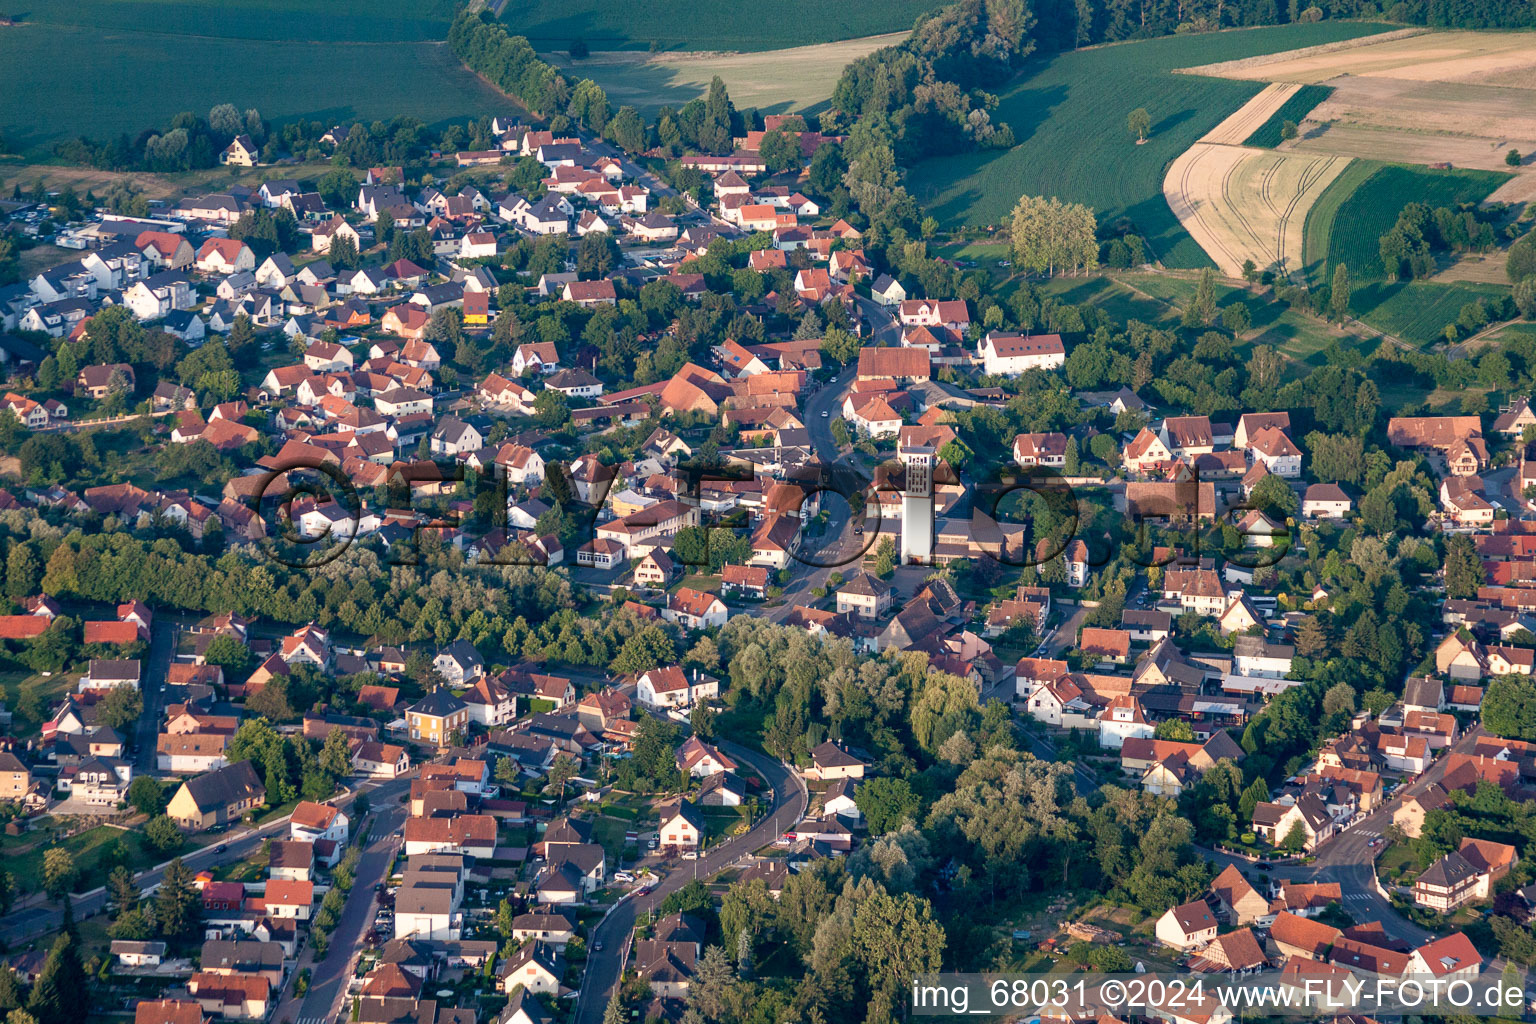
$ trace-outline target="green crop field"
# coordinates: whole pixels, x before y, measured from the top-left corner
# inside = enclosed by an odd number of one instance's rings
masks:
[[[565,49],[579,39],[592,50],[634,49],[759,51],[814,44],[911,29],[917,16],[943,6],[945,0],[887,0],[881,3],[836,3],[829,0],[760,0],[746,8],[728,0],[508,0],[501,16],[510,31],[527,37],[539,50]]]
[[[1333,87],[1309,84],[1303,86],[1295,93],[1262,125],[1244,141],[1243,145],[1274,148],[1282,142],[1282,128],[1285,121],[1299,124],[1303,118],[1332,94]]]
[[[1351,299],[1351,310],[1368,324],[1411,343],[1424,346],[1443,340],[1443,327],[1454,322],[1463,306],[1480,298],[1494,298],[1509,294],[1509,289],[1494,285],[1418,281],[1389,283],[1377,280],[1354,290]]]
[[[1166,166],[1177,156],[1264,87],[1264,83],[1174,74],[1174,69],[1316,45],[1384,31],[1388,26],[1327,22],[1162,38],[1083,50],[1036,61],[1017,82],[1003,91],[994,117],[1011,125],[1019,144],[1006,152],[971,153],[926,161],[911,170],[908,184],[916,199],[943,221],[993,225],[1008,213],[1021,193],[1049,195],[1094,206],[1101,224],[1128,216],[1148,239],[1152,254],[1169,266],[1206,267],[1210,261],[1176,221],[1161,191]],[[1128,112],[1143,105],[1151,114],[1153,135],[1145,145],[1136,146],[1125,125]]]
[[[1355,159],[1325,188],[1307,214],[1303,234],[1303,250],[1304,272],[1313,284],[1323,283],[1326,275],[1328,253],[1333,228],[1340,207],[1381,165],[1371,161]]]
[[[1416,201],[1435,206],[1482,200],[1510,176],[1501,172],[1458,169],[1438,170],[1416,165],[1385,164],[1356,159],[1328,187],[1307,216],[1304,233],[1304,257],[1308,279],[1315,285],[1330,281],[1333,267],[1342,262],[1348,267],[1354,286],[1350,304],[1352,312],[1369,325],[1417,346],[1441,341],[1443,328],[1455,320],[1462,306],[1479,298],[1508,294],[1508,290],[1495,285],[1419,281],[1387,283],[1380,258],[1379,237],[1391,228],[1405,203]]]
[[[1385,275],[1380,256],[1379,237],[1391,229],[1404,205],[1415,201],[1433,207],[1480,201],[1511,176],[1501,172],[1460,169],[1437,170],[1415,165],[1379,164],[1363,181],[1348,172],[1332,183],[1323,198],[1334,210],[1330,224],[1308,217],[1307,232],[1316,229],[1327,236],[1327,272],[1343,261],[1355,282],[1381,280]],[[1341,201],[1331,202],[1328,196],[1343,184],[1346,190]],[[1347,225],[1347,230],[1338,230],[1335,225]]]
[[[462,67],[443,42],[293,42],[213,37],[199,38],[155,32],[97,30],[38,22],[0,31],[0,65],[7,67],[7,86],[0,90],[0,134],[15,153],[45,158],[54,142],[82,135],[98,139],[163,127],[175,113],[189,110],[203,114],[220,101],[259,109],[270,122],[303,117],[326,121],[417,116],[430,124],[513,111],[513,104]],[[220,16],[207,16],[198,23],[217,22]]]
[[[371,42],[436,41],[444,38],[455,6],[452,0],[349,0],[342,10],[331,0],[73,0],[40,0],[10,9],[21,10],[19,35],[30,36],[30,29],[43,26],[84,28],[102,32],[150,32],[193,37],[306,42]],[[174,55],[177,71],[189,53],[179,50]],[[162,61],[174,57],[168,51],[161,54]]]

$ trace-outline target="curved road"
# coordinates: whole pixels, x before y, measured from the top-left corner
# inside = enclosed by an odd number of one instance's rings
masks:
[[[729,742],[719,744],[733,758],[747,763],[773,786],[773,806],[768,815],[746,834],[727,840],[702,855],[700,859],[671,871],[645,896],[631,896],[616,904],[589,935],[589,957],[584,973],[573,1024],[600,1024],[610,995],[619,979],[622,954],[639,916],[657,909],[667,896],[697,878],[704,879],[724,870],[745,854],[767,845],[803,816],[809,797],[802,781],[791,769],[770,757]]]
[[[1434,938],[1435,934],[1400,915],[1389,900],[1377,889],[1375,861],[1379,851],[1370,844],[1380,838],[1392,823],[1392,814],[1407,796],[1419,794],[1444,776],[1448,754],[1442,754],[1416,781],[1402,787],[1367,816],[1326,842],[1318,850],[1313,867],[1282,865],[1270,866],[1271,873],[1299,881],[1336,882],[1340,885],[1344,910],[1358,921],[1379,921],[1389,936],[1416,947]],[[1217,865],[1235,864],[1240,870],[1253,867],[1252,861],[1201,848],[1202,855]],[[1450,750],[1457,752],[1469,752],[1484,731],[1479,724],[1467,731]]]

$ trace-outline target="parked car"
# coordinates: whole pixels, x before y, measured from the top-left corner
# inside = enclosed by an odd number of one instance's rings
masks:
[[[634,881],[635,877],[631,872],[621,870],[614,873],[614,880],[617,882],[629,883]]]
[[[691,861],[699,859],[699,853],[695,850],[686,850],[681,855],[682,859]]]

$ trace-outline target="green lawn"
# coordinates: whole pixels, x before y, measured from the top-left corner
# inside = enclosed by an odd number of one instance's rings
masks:
[[[918,16],[944,6],[944,0],[887,0],[881,3],[837,3],[830,0],[763,0],[745,9],[729,0],[648,0],[643,4],[626,0],[514,0],[508,3],[503,16],[511,32],[526,36],[537,49],[565,49],[579,39],[593,50],[636,49],[759,51],[834,41],[910,29]]]
[[[1042,292],[1074,305],[1089,304],[1104,311],[1116,321],[1138,320],[1153,325],[1177,320],[1177,313],[1165,302],[1138,293],[1115,277],[1103,276],[1092,276],[1084,278],[1062,277],[1054,278],[1040,285]]]
[[[1262,125],[1244,140],[1244,145],[1273,148],[1281,144],[1284,121],[1289,121],[1298,125],[1309,112],[1329,97],[1334,90],[1331,86],[1309,85],[1303,86],[1295,93]]]
[[[1010,259],[1011,245],[1005,241],[989,241],[979,240],[938,246],[934,250],[934,254],[943,258],[959,261],[984,262]]]
[[[1034,62],[1014,84],[1002,90],[994,119],[1010,124],[1019,143],[1013,149],[932,159],[912,168],[907,185],[917,200],[944,222],[998,224],[1022,194],[1049,195],[1094,206],[1101,224],[1128,217],[1149,240],[1151,255],[1174,267],[1209,266],[1209,259],[1177,223],[1161,192],[1165,169],[1174,158],[1263,88],[1264,83],[1173,74],[1174,69],[1316,45],[1384,31],[1387,26],[1350,23],[1319,23],[1168,37],[1069,52]],[[1154,134],[1145,145],[1136,146],[1126,128],[1127,113],[1142,106],[1151,114]]]
[[[29,738],[39,733],[41,724],[54,709],[64,695],[75,691],[81,671],[57,672],[50,676],[35,673],[14,663],[7,663],[0,671],[0,680],[17,716],[13,724],[12,733],[20,738]],[[20,713],[22,708],[36,710],[38,717],[32,718]]]
[[[680,589],[686,587],[703,592],[718,593],[721,581],[721,576],[713,574],[694,573],[685,575],[669,588],[668,592],[674,594]]]
[[[164,127],[178,111],[205,113],[220,101],[258,109],[271,122],[310,118],[330,123],[408,115],[435,124],[512,111],[514,105],[461,66],[443,42],[403,41],[380,31],[372,38],[338,40],[325,18],[259,14],[255,2],[230,6],[192,3],[122,4],[90,0],[77,6],[78,22],[38,20],[0,32],[0,63],[7,67],[7,86],[0,90],[0,133],[16,153],[45,158],[54,142],[82,135],[100,140]],[[123,8],[192,8],[204,13],[176,30],[161,18],[138,19],[121,13]],[[446,34],[446,24],[419,31],[397,21],[398,35],[433,40]],[[96,16],[127,21],[128,25],[101,30],[90,26]],[[337,16],[361,34],[370,19],[360,15]],[[174,54],[175,72],[165,72],[166,55]]]
[[[36,892],[42,890],[42,868],[45,851],[57,846],[72,854],[79,877],[73,891],[82,892],[105,884],[108,874],[117,863],[126,863],[137,872],[168,858],[153,851],[146,850],[133,833],[117,828],[98,826],[55,843],[47,829],[32,831],[18,837],[0,836],[0,856],[4,857],[7,870],[14,874],[20,892]]]
[[[750,813],[747,807],[726,807],[702,806],[696,808],[704,820],[706,839],[710,842],[717,842],[731,836],[736,828],[747,820]]]

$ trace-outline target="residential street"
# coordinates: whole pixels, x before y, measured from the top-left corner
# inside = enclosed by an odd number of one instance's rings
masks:
[[[794,577],[784,589],[780,606],[765,612],[765,618],[781,622],[795,606],[813,603],[812,589],[825,587],[832,572],[839,571],[845,576],[856,570],[865,553],[878,543],[881,534],[899,530],[899,523],[881,524],[876,519],[865,519],[863,535],[852,534],[850,513],[842,497],[822,494],[829,513],[825,531],[816,547],[806,546],[790,564]],[[844,458],[831,432],[831,421],[842,418],[841,406],[857,374],[857,365],[850,365],[806,400],[805,423],[817,458],[836,479],[834,489],[840,492],[864,491],[870,482],[863,470]],[[900,339],[900,325],[889,309],[867,299],[857,298],[859,311],[872,325],[871,344],[897,345]]]
[[[589,954],[573,1024],[601,1024],[607,1001],[619,979],[629,936],[640,915],[653,913],[667,896],[697,878],[705,879],[723,870],[743,855],[767,845],[802,818],[809,796],[800,778],[786,766],[768,756],[727,741],[719,744],[728,755],[749,765],[773,785],[772,811],[752,830],[706,851],[696,862],[682,862],[644,896],[632,896],[615,905],[589,935]]]
[[[258,850],[264,839],[287,834],[289,817],[285,815],[256,829],[241,826],[222,837],[220,842],[181,853],[183,863],[194,871],[244,860]],[[62,911],[59,905],[38,893],[19,902],[11,913],[0,919],[0,941],[12,947],[58,928],[62,921]],[[408,791],[410,776],[373,788],[366,781],[358,792],[366,792],[382,817],[385,802],[397,800],[400,794]],[[98,889],[71,898],[75,915],[78,920],[101,912],[108,906],[105,890]],[[148,895],[158,887],[164,876],[164,866],[157,866],[136,875],[140,890]],[[347,807],[356,796],[356,791],[339,801],[340,806]]]
[[[164,720],[165,688],[169,667],[173,664],[181,624],[170,616],[155,616],[151,633],[151,642],[142,678],[143,712],[135,725],[134,746],[134,770],[136,774],[158,774],[157,753],[157,738]]]
[[[275,1020],[293,1020],[297,1024],[321,1024],[337,1020],[356,958],[362,947],[363,937],[375,916],[376,899],[375,886],[385,879],[401,842],[395,833],[401,828],[408,814],[408,804],[399,803],[399,796],[409,790],[409,777],[383,785],[370,793],[374,816],[369,837],[358,864],[354,885],[331,939],[325,959],[317,965],[301,960],[300,966],[310,966],[312,973],[309,990],[301,1002],[291,995],[292,978]]]
[[[1359,922],[1379,921],[1390,936],[1415,946],[1435,937],[1433,933],[1402,917],[1376,887],[1375,860],[1382,848],[1371,848],[1371,842],[1380,838],[1392,821],[1392,814],[1407,796],[1420,793],[1443,777],[1447,755],[1443,754],[1419,779],[1399,790],[1368,816],[1320,846],[1313,866],[1275,866],[1270,868],[1271,874],[1297,881],[1336,882],[1340,884],[1344,910]],[[1252,861],[1202,848],[1202,855],[1220,868],[1233,863],[1241,869],[1252,869]],[[1484,729],[1479,725],[1468,730],[1451,750],[1468,753]]]

